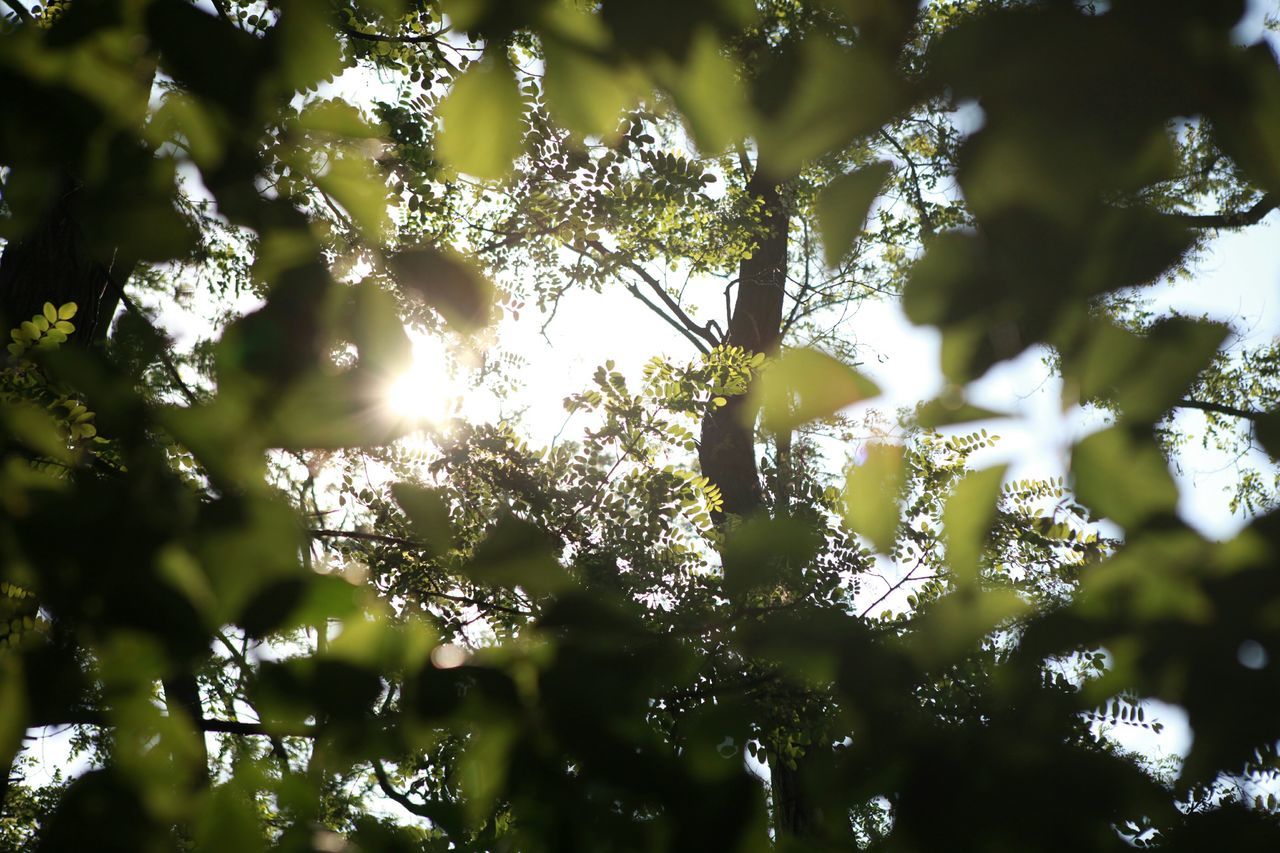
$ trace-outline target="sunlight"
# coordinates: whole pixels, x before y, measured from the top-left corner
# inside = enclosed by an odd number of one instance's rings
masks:
[[[411,335],[412,347],[412,359],[407,369],[387,384],[384,394],[384,402],[391,412],[417,426],[439,427],[458,411],[465,389],[455,373],[454,364],[444,344],[438,339],[422,335]]]

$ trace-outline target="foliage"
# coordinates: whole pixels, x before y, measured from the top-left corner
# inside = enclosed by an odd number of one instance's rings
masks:
[[[396,2],[392,0],[67,0],[37,9],[8,0],[0,42],[0,170],[3,198],[0,304],[17,326],[0,375],[0,616],[9,629],[0,657],[0,839],[39,850],[848,849],[1264,849],[1276,841],[1277,525],[1272,482],[1244,479],[1238,500],[1254,514],[1234,539],[1210,542],[1177,515],[1175,409],[1208,412],[1209,439],[1276,450],[1275,347],[1231,353],[1222,323],[1126,312],[1126,296],[1190,268],[1208,230],[1255,226],[1280,200],[1280,68],[1266,44],[1237,45],[1238,2],[896,2]],[[459,423],[427,435],[381,404],[381,389],[406,367],[413,330],[483,337],[486,322],[532,303],[551,312],[570,287],[620,286],[679,331],[697,355],[652,360],[637,386],[609,363],[566,406],[591,423],[578,440],[534,448],[512,424]],[[1048,348],[1070,404],[1104,409],[1108,423],[1073,446],[1069,481],[1011,481],[982,458],[994,442],[965,396],[968,384],[1034,345]],[[941,330],[948,390],[833,471],[829,437],[849,430],[839,410],[879,392],[859,372],[843,312],[862,298],[899,295],[912,321]],[[1178,774],[1159,773],[1103,735],[1104,726],[1154,728],[1148,699],[1184,708],[1195,738]],[[85,767],[46,787],[25,778],[24,737],[51,726],[76,726]],[[182,350],[141,303],[171,292],[205,299],[215,337]],[[981,127],[962,128],[961,109],[980,109]]]

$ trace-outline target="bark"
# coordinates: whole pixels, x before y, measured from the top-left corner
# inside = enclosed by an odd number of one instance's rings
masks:
[[[6,331],[39,313],[45,301],[57,305],[75,301],[79,309],[75,321],[77,329],[70,342],[85,345],[98,343],[105,339],[112,318],[119,304],[124,284],[136,268],[137,262],[115,251],[105,254],[94,254],[80,224],[78,182],[70,176],[63,181],[61,193],[45,216],[32,231],[8,243],[0,257],[0,318]]]
[[[754,352],[776,355],[781,335],[782,311],[785,281],[789,215],[775,181],[757,170],[747,185],[748,192],[761,200],[765,231],[752,255],[740,264],[737,296],[727,335],[727,343]],[[747,516],[763,510],[766,506],[755,454],[753,426],[756,414],[745,397],[732,397],[726,405],[712,411],[702,421],[699,457],[702,473],[719,488],[724,500],[723,511],[714,515],[716,523],[722,523],[726,514]]]
[[[751,256],[740,264],[737,295],[728,327],[727,344],[775,356],[781,340],[787,265],[789,213],[778,182],[758,169],[747,184],[748,192],[761,201],[763,232]],[[713,516],[717,524],[723,524],[728,515],[747,516],[766,511],[768,507],[761,482],[754,441],[754,424],[758,413],[746,397],[732,397],[726,405],[710,412],[702,421],[699,459],[702,472],[720,489],[724,503],[723,510]],[[818,837],[824,835],[821,812],[812,806],[812,798],[804,793],[805,759],[801,755],[795,770],[776,755],[769,758],[775,829],[779,837]],[[785,505],[786,494],[776,495],[775,505]],[[789,436],[780,441],[789,446]]]
[[[118,250],[95,253],[81,223],[79,182],[72,176],[65,177],[59,197],[32,231],[6,244],[0,259],[0,329],[8,330],[38,314],[46,301],[58,306],[70,302],[77,303],[76,330],[68,345],[93,346],[104,341],[124,293],[125,284],[137,266],[137,261]],[[197,681],[193,675],[183,674],[164,681],[166,699],[172,713],[181,712],[197,722],[203,718]],[[199,755],[204,759],[193,783],[198,786],[208,784],[207,754],[202,733],[199,737]],[[0,807],[9,781],[9,767],[0,776]]]

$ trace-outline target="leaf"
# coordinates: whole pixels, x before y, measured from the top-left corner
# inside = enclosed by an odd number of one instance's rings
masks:
[[[426,248],[404,250],[390,258],[390,266],[399,284],[437,310],[451,323],[465,330],[471,330],[488,322],[492,312],[493,286],[468,263],[454,254]]]
[[[458,170],[485,180],[495,180],[504,176],[522,149],[521,138],[523,103],[510,65],[487,56],[480,62],[472,65],[459,77],[439,108],[443,129],[437,141],[437,152],[441,159]]]
[[[972,583],[977,581],[981,557],[997,510],[997,502],[1006,467],[997,467],[968,473],[957,485],[945,505],[943,521],[947,544],[948,565],[958,584]]]
[[[731,597],[758,587],[763,587],[785,581],[788,575],[799,572],[800,568],[811,563],[823,542],[822,534],[811,525],[799,519],[788,517],[773,519],[766,517],[752,517],[737,525],[727,533],[722,553],[724,588]]]
[[[27,692],[21,669],[21,657],[0,649],[0,767],[6,768],[6,774],[14,758],[23,745],[23,737],[27,728]]]
[[[1151,439],[1131,436],[1125,428],[1116,426],[1091,435],[1077,445],[1073,454],[1072,465],[1076,491],[1083,502],[1124,527],[1135,527],[1155,514],[1174,511],[1178,498],[1178,491],[1164,457]]]
[[[334,198],[350,215],[352,220],[363,236],[371,240],[377,240],[386,233],[390,225],[387,209],[386,189],[373,164],[364,158],[345,153],[343,157],[331,157],[324,173],[316,177],[316,182],[320,189]]]
[[[1069,381],[1063,393],[1073,392],[1085,401],[1098,398],[1115,400],[1127,419],[1149,423],[1159,418],[1180,399],[1194,378],[1209,364],[1228,333],[1226,325],[1175,318],[1156,324],[1144,334],[1138,334],[1109,323],[1099,323],[1094,327],[1079,355],[1064,358],[1064,375]]]
[[[765,427],[776,432],[785,432],[810,421],[832,415],[845,407],[878,395],[881,391],[873,382],[831,356],[813,349],[800,348],[789,350],[762,372],[753,392],[762,408]]]
[[[900,518],[899,498],[904,480],[903,450],[900,446],[876,443],[867,446],[863,462],[848,471],[843,496],[844,518],[853,531],[865,537],[883,554],[892,550]]]
[[[922,427],[929,429],[971,422],[1008,418],[1010,414],[987,409],[971,404],[957,394],[954,397],[945,393],[941,396],[922,405],[917,409],[916,422]]]
[[[892,165],[887,162],[878,162],[832,180],[817,197],[816,210],[826,263],[831,267],[837,267],[854,245],[865,224],[871,206],[892,170]]]
[[[407,516],[414,535],[430,547],[435,555],[443,554],[453,548],[453,536],[448,503],[440,490],[427,488],[402,481],[391,486],[393,496]]]
[[[55,323],[58,319],[57,311],[51,302],[45,302],[42,308],[42,312],[43,316],[48,323],[51,324]]]
[[[670,84],[672,93],[698,147],[703,153],[714,154],[724,150],[747,134],[747,102],[742,83],[742,72],[711,31],[703,30],[694,38],[683,68],[674,74]]]
[[[477,582],[508,588],[520,587],[535,595],[553,593],[564,589],[570,584],[570,579],[556,558],[554,539],[530,522],[512,515],[505,515],[495,526],[475,550],[472,561],[465,572]]]
[[[59,320],[69,320],[75,317],[78,307],[76,303],[72,302],[61,305],[57,311],[57,316]]]
[[[546,71],[543,83],[547,102],[554,115],[570,129],[583,135],[598,136],[608,139],[617,135],[620,116],[623,110],[635,103],[642,91],[641,79],[635,71],[605,64],[573,46],[563,44],[558,40],[549,40],[546,45]]]

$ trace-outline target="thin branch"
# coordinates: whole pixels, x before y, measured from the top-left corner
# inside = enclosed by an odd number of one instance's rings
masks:
[[[635,284],[625,283],[624,285],[627,291],[684,336],[704,355],[710,352],[706,345],[677,320],[669,315],[653,302],[646,298]]]
[[[349,36],[361,40],[375,42],[385,42],[407,44],[433,44],[439,42],[439,37],[449,31],[448,27],[432,32],[417,36],[401,35],[391,35],[365,32],[349,26],[343,26],[340,31]]]
[[[212,0],[212,4],[220,16],[226,21],[234,26],[235,22],[233,19],[228,6],[226,0]]]
[[[159,357],[164,367],[187,401],[189,405],[195,406],[198,400],[195,394],[182,378],[168,350],[168,346],[162,344],[159,348]],[[157,328],[133,300],[120,288],[119,295],[127,310],[131,311],[155,332],[167,341],[167,336]]]
[[[430,546],[424,543],[400,537],[361,531],[351,531],[319,528],[306,531],[315,538],[347,538],[356,540],[374,542],[399,546],[416,550],[431,550]]]
[[[269,725],[258,722],[245,722],[201,717],[196,723],[196,728],[203,732],[251,736],[274,737],[278,736],[315,738],[319,733],[319,727],[311,724]],[[84,725],[102,727],[111,725],[108,712],[97,709],[70,709],[53,719],[28,721],[28,727],[33,728],[67,725]]]
[[[661,282],[636,262],[618,252],[613,252],[596,240],[588,240],[586,244],[605,257],[616,261],[632,271],[646,282],[663,303],[689,331],[701,337],[713,347],[721,343],[706,325],[698,325],[666,291]]]
[[[1195,409],[1253,421],[1257,421],[1270,413],[1243,409],[1232,406],[1215,402],[1190,399],[1182,399],[1175,404],[1174,408]]]
[[[28,23],[35,23],[35,19],[27,9],[17,0],[4,0],[5,5],[14,11],[17,17]]]
[[[913,199],[921,224],[922,238],[932,237],[934,233],[934,225],[930,216],[920,188],[920,180],[915,163],[900,143],[890,135],[882,129],[879,135],[889,143],[903,159],[907,166],[910,174]]]
[[[371,762],[379,787],[386,796],[412,813],[421,817],[432,819],[434,810],[423,804],[417,803],[406,794],[397,790],[392,786],[385,769],[380,760],[375,759]]]
[[[740,141],[736,146],[736,151],[740,167],[743,173],[744,181],[749,182],[753,175],[753,171],[746,148]]]
[[[1180,224],[1194,228],[1235,229],[1247,227],[1257,224],[1273,210],[1280,206],[1280,193],[1270,192],[1265,194],[1250,208],[1241,212],[1206,214],[1192,214],[1176,213],[1166,214],[1166,217]]]
[[[915,577],[914,573],[920,566],[928,552],[923,547],[921,553],[914,564],[901,579],[892,585],[878,598],[870,604],[859,614],[859,618],[864,618],[877,606],[908,582],[928,580],[938,576]],[[935,538],[929,545],[935,544],[937,540]]]

